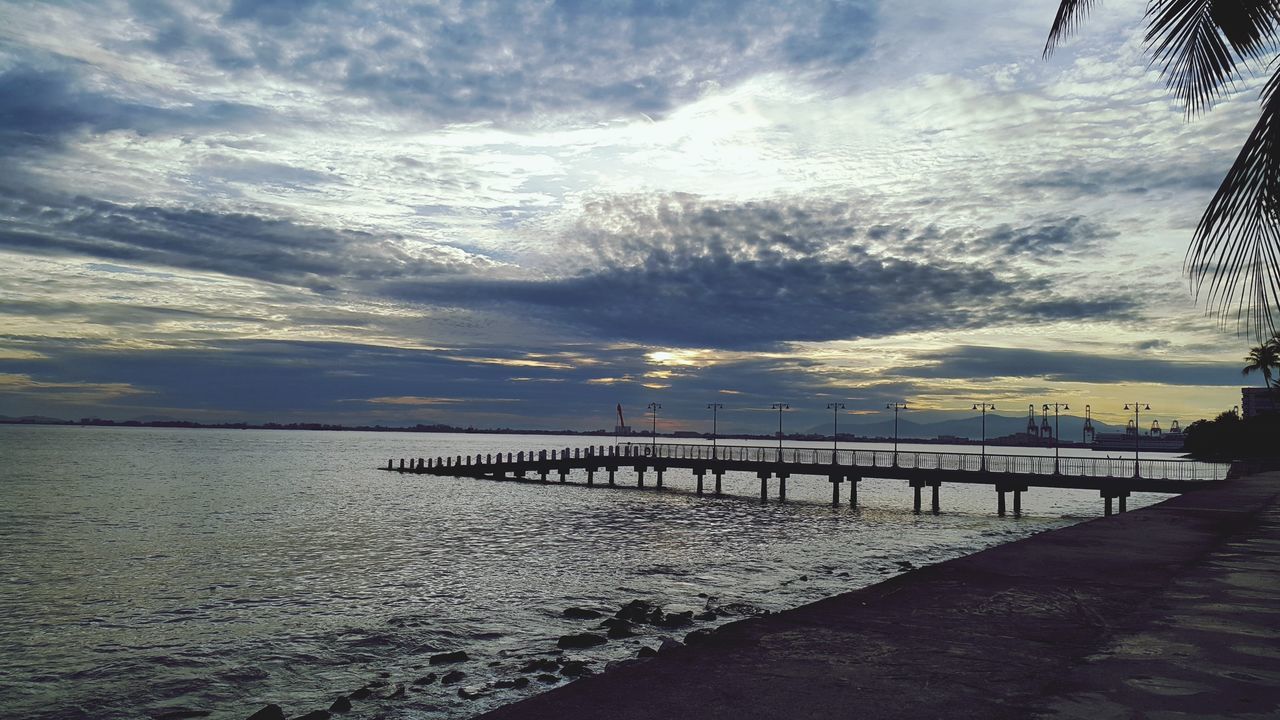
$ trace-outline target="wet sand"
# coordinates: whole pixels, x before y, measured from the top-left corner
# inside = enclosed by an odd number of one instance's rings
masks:
[[[1272,717],[1280,706],[1280,472],[1226,482],[1137,511],[1091,521],[904,574],[882,583],[770,616],[729,624],[697,641],[482,715],[489,720],[603,718],[991,718]]]

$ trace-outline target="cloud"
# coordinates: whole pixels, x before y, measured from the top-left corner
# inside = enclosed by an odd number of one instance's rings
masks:
[[[658,117],[716,87],[728,86],[779,66],[821,74],[837,74],[868,52],[877,29],[877,4],[868,0],[829,0],[791,5],[756,0],[685,3],[647,1],[599,2],[529,0],[497,3],[340,3],[317,0],[233,1],[219,18],[194,7],[162,6],[131,12],[136,39],[117,43],[122,51],[152,54],[157,61],[218,69],[244,80],[260,78],[306,86],[337,98],[359,98],[439,123],[491,122],[525,124],[547,114],[604,118],[643,113]]]
[[[9,394],[38,395],[40,399],[58,403],[92,403],[107,402],[120,398],[147,394],[149,391],[127,383],[117,382],[95,382],[53,381],[39,380],[26,373],[0,373],[0,395]],[[41,359],[29,358],[0,357],[0,360],[27,359]]]
[[[145,103],[92,87],[90,82],[72,70],[64,67],[44,68],[20,64],[4,70],[0,75],[0,156],[59,148],[67,137],[81,131],[97,134],[124,129],[143,134],[215,128],[225,130],[260,119],[264,114],[253,106],[232,102],[184,98],[185,102],[169,100],[162,105]]]
[[[1021,378],[1039,378],[1049,382],[1119,383],[1158,383],[1168,385],[1208,386],[1213,385],[1238,386],[1240,382],[1240,364],[1224,362],[1197,362],[1161,358],[1113,356],[1079,352],[1051,351],[1016,348],[957,346],[944,351],[924,353],[918,356],[919,365],[897,367],[889,370],[889,374],[918,378],[983,379],[1004,377]]]
[[[568,263],[581,269],[574,276],[533,280],[446,279],[435,283],[397,282],[385,289],[394,296],[419,302],[497,308],[543,316],[586,330],[591,337],[690,347],[769,347],[781,342],[865,338],[928,330],[953,330],[1009,323],[1132,317],[1137,309],[1133,300],[1115,294],[1090,298],[1066,297],[1008,262],[1007,257],[1083,252],[1099,231],[1075,218],[1029,228],[999,228],[968,243],[913,235],[917,248],[884,238],[875,228],[862,228],[857,213],[844,204],[815,202],[705,202],[693,196],[610,198],[587,206],[587,218],[568,231],[561,253],[577,245],[581,252]]]
[[[466,400],[458,398],[421,397],[417,396],[384,396],[380,397],[370,398],[363,401],[368,403],[375,404],[421,406],[444,405],[460,403]]]
[[[103,260],[214,272],[324,291],[399,278],[422,278],[445,274],[464,273],[494,266],[492,262],[457,249],[428,244],[395,234],[382,235],[299,223],[291,220],[247,214],[196,209],[116,204],[106,201],[45,194],[0,191],[0,247],[33,254],[84,256]]]

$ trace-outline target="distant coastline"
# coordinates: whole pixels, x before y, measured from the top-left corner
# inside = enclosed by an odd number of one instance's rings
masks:
[[[72,420],[41,416],[0,417],[0,425],[103,427],[314,431],[343,432],[444,433],[467,434],[573,436],[606,437],[629,441],[651,440],[652,435],[645,431],[621,435],[602,429],[585,431],[564,429],[556,430],[462,427],[445,424],[417,424],[412,426],[348,425],[321,423],[251,423],[243,422],[211,423],[177,420],[138,420],[118,421],[96,418]],[[1054,447],[1052,440],[1030,439],[1021,434],[986,439],[985,445],[1011,447]],[[956,436],[917,438],[903,435],[897,439],[901,443],[982,446],[982,441]],[[841,433],[836,440],[845,442],[893,443],[895,438],[882,436],[863,436]],[[783,440],[811,442],[831,442],[832,436],[810,433],[783,434]],[[717,440],[777,440],[777,434],[718,434]],[[674,433],[658,433],[656,437],[673,439],[712,440],[711,434],[683,431]],[[1062,440],[1057,447],[1087,449],[1093,446],[1084,443]]]

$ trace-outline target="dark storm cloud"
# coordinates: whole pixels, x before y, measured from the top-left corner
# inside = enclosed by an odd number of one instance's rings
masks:
[[[442,122],[520,122],[541,113],[598,116],[639,113],[659,115],[699,96],[710,85],[731,85],[756,74],[784,67],[835,77],[866,52],[877,27],[875,3],[865,0],[825,0],[793,7],[771,2],[529,2],[463,3],[453,7],[424,3],[382,5],[311,0],[233,1],[214,28],[180,7],[151,2],[132,10],[140,26],[150,29],[150,38],[121,44],[173,60],[206,63],[231,73],[268,73],[344,95],[367,98]]]
[[[952,227],[945,230],[932,225],[921,229],[908,226],[875,225],[866,232],[867,237],[908,255],[925,255],[943,251],[949,257],[964,257],[992,262],[1025,261],[1041,264],[1050,264],[1067,258],[1084,256],[1099,252],[1107,241],[1117,237],[1117,233],[1076,215],[1072,217],[1043,218],[1033,223],[1021,225],[1002,224],[990,229],[979,229]]]
[[[20,65],[0,72],[0,155],[12,155],[20,152],[56,148],[67,136],[80,131],[96,133],[127,129],[144,134],[160,131],[179,131],[198,128],[226,128],[260,118],[263,113],[249,106],[226,102],[193,102],[179,106],[154,106],[88,88],[83,78],[69,68],[50,69]]]
[[[959,346],[945,351],[921,355],[918,359],[935,364],[920,367],[906,367],[889,370],[889,374],[913,377],[988,379],[994,377],[1037,377],[1047,381],[1101,383],[1141,382],[1174,385],[1240,385],[1240,365],[1235,363],[1208,363],[1177,361],[1154,358],[1105,356],[1082,352],[1042,351],[1025,349],[969,346]]]
[[[741,261],[701,258],[680,266],[661,268],[618,268],[579,277],[543,282],[505,281],[461,281],[399,286],[400,297],[433,303],[479,305],[504,304],[550,315],[564,322],[592,330],[596,336],[693,347],[767,347],[781,341],[824,340],[888,336],[903,332],[988,326],[1031,318],[1053,320],[1116,315],[1131,312],[1132,306],[1127,300],[1012,303],[1008,299],[1030,294],[1033,286],[1001,280],[988,270],[938,266],[900,260],[860,257],[828,263],[810,258],[768,261]]]
[[[302,224],[284,219],[192,209],[124,205],[98,200],[31,193],[24,195],[0,190],[0,247],[28,253],[68,255],[215,272],[326,291],[355,283],[408,277],[421,278],[446,273],[457,273],[486,263],[458,252],[435,248],[406,248],[404,238]]]
[[[1100,241],[1115,237],[1117,233],[1107,231],[1096,224],[1079,217],[1072,217],[1061,220],[1049,221],[1027,226],[1000,225],[987,233],[981,233],[971,244],[975,250],[993,252],[1009,258],[1029,258],[1043,261],[1067,255],[1075,255],[1097,251]]]
[[[780,342],[882,337],[904,332],[982,327],[1019,322],[1133,317],[1136,303],[1123,295],[1082,298],[1061,295],[1044,280],[1022,275],[1007,259],[1028,253],[1059,254],[1086,244],[1099,233],[1075,219],[1023,229],[1001,228],[968,241],[902,229],[909,242],[891,242],[873,225],[865,229],[849,205],[799,202],[708,203],[692,196],[603,199],[588,205],[585,219],[570,231],[567,250],[576,243],[586,268],[575,276],[533,281],[471,279],[430,283],[390,282],[384,290],[397,297],[428,303],[499,307],[542,315],[588,331],[592,336],[694,347],[766,348]],[[877,234],[874,246],[895,249],[897,254],[869,250],[865,239]]]

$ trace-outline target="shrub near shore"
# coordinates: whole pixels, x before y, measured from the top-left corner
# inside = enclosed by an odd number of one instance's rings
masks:
[[[1243,419],[1233,411],[1225,411],[1212,420],[1199,420],[1192,423],[1185,430],[1184,449],[1192,458],[1202,460],[1223,460],[1269,458],[1280,458],[1280,415],[1268,414]]]

